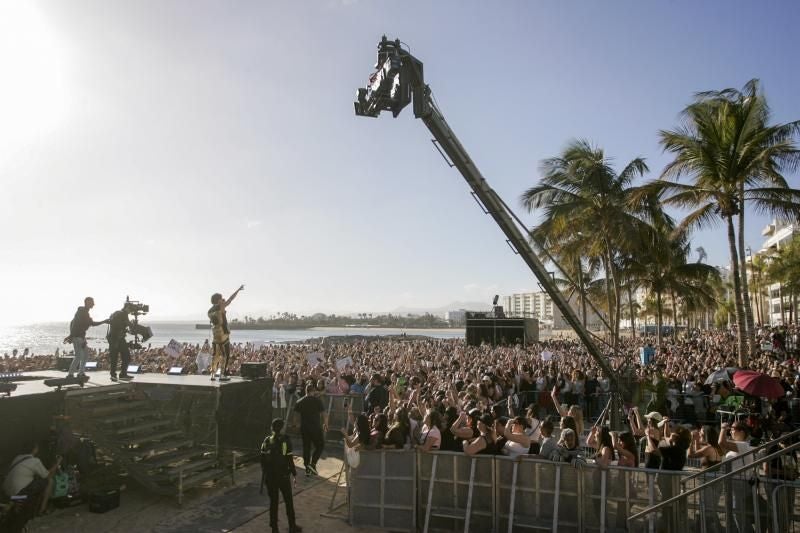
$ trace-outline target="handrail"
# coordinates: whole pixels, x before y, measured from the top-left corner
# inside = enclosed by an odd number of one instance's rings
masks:
[[[681,483],[685,483],[700,476],[707,474],[720,468],[724,465],[747,456],[758,452],[773,444],[796,435],[800,435],[800,429],[799,429],[779,437],[741,454],[737,455],[733,458],[727,459],[709,467],[699,472],[689,476],[681,480]]]
[[[751,463],[716,478],[708,482],[697,486],[687,491],[681,493],[652,507],[646,509],[634,515],[628,517],[628,522],[642,517],[662,508],[672,504],[679,500],[701,491],[705,489],[709,486],[740,473],[753,469],[763,463],[784,455],[789,452],[800,448],[800,441],[779,451],[759,459]],[[744,454],[735,457],[740,459]]]

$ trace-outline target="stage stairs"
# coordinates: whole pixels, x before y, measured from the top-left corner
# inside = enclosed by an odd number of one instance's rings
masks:
[[[185,491],[209,482],[218,480],[231,473],[218,459],[213,448],[197,444],[174,420],[163,415],[150,399],[137,395],[131,384],[121,383],[117,385],[74,390],[67,393],[66,410],[73,430],[90,437],[103,452],[108,454],[126,470],[128,474],[147,489],[157,494],[167,496],[177,496],[179,504]]]

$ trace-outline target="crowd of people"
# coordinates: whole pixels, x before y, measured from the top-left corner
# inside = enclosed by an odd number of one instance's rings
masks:
[[[761,328],[758,341],[762,348],[747,366],[779,381],[784,394],[769,401],[740,393],[730,377],[736,366],[737,335],[729,331],[698,331],[674,338],[664,338],[660,347],[652,348],[652,338],[624,338],[615,353],[604,346],[606,359],[621,384],[624,431],[609,431],[607,403],[614,384],[580,343],[570,338],[556,338],[526,345],[468,346],[463,340],[445,339],[364,338],[340,343],[335,339],[303,344],[232,344],[227,370],[235,376],[245,362],[264,362],[273,380],[273,407],[291,423],[294,406],[300,406],[320,429],[303,433],[306,475],[313,475],[324,443],[321,434],[341,430],[348,448],[365,450],[387,448],[455,451],[469,454],[500,454],[513,457],[532,456],[563,462],[582,461],[679,471],[693,458],[703,467],[714,466],[726,457],[747,452],[751,443],[768,440],[790,430],[800,422],[800,360],[795,358],[799,329],[791,326],[778,331]],[[143,372],[164,372],[176,366],[191,374],[208,373],[211,347],[185,343],[180,350],[149,347],[133,354],[132,362],[143,366]],[[0,363],[0,373],[54,368],[57,356],[28,356],[5,356]],[[323,400],[326,395],[350,397],[347,421],[341,428],[329,428]],[[796,479],[796,464],[768,464],[770,474]],[[108,352],[93,351],[89,358],[105,368]]]

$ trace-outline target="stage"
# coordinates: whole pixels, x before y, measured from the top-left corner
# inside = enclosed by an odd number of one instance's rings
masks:
[[[219,451],[232,450],[252,451],[257,449],[267,430],[272,417],[272,379],[245,379],[234,375],[228,382],[211,381],[209,375],[174,375],[150,373],[136,374],[130,381],[112,381],[108,371],[87,372],[88,381],[83,386],[71,385],[58,389],[44,385],[45,380],[66,377],[66,372],[55,370],[45,370],[6,376],[2,380],[18,385],[9,397],[0,397],[0,431],[5,436],[0,441],[0,467],[9,463],[25,443],[33,440],[44,442],[51,438],[55,419],[60,416],[67,416],[75,432],[91,437],[91,424],[83,423],[88,414],[83,406],[91,395],[112,394],[117,391],[140,403],[142,409],[153,411],[159,417],[171,420],[174,428],[182,430],[195,444],[216,447]]]
[[[71,392],[86,390],[97,387],[115,387],[129,383],[134,385],[138,383],[150,385],[164,385],[182,387],[191,387],[218,388],[236,385],[237,383],[253,381],[236,376],[231,376],[231,380],[227,382],[211,381],[209,375],[173,375],[154,373],[134,374],[134,379],[127,381],[112,381],[108,371],[99,370],[87,372],[86,375],[89,380],[83,387],[69,386],[62,389]],[[17,374],[21,379],[12,378],[5,380],[17,385],[17,390],[11,393],[11,397],[41,394],[45,394],[56,391],[55,387],[45,386],[44,380],[66,377],[66,372],[55,370],[43,370],[45,371],[25,372]],[[0,398],[1,401],[7,398]]]

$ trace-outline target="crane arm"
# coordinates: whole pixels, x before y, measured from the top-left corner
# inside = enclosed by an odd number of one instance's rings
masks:
[[[370,78],[366,88],[359,89],[355,105],[356,115],[376,117],[384,110],[391,111],[396,118],[404,107],[413,102],[414,116],[422,120],[433,136],[440,150],[449,158],[451,166],[456,167],[486,211],[490,214],[506,236],[510,244],[526,263],[568,324],[572,327],[589,354],[608,377],[613,391],[624,392],[616,375],[564,296],[560,291],[507,209],[506,205],[486,181],[448,124],[433,100],[430,89],[424,82],[422,63],[402,47],[399,40],[390,41],[384,36],[378,46],[377,69]]]

